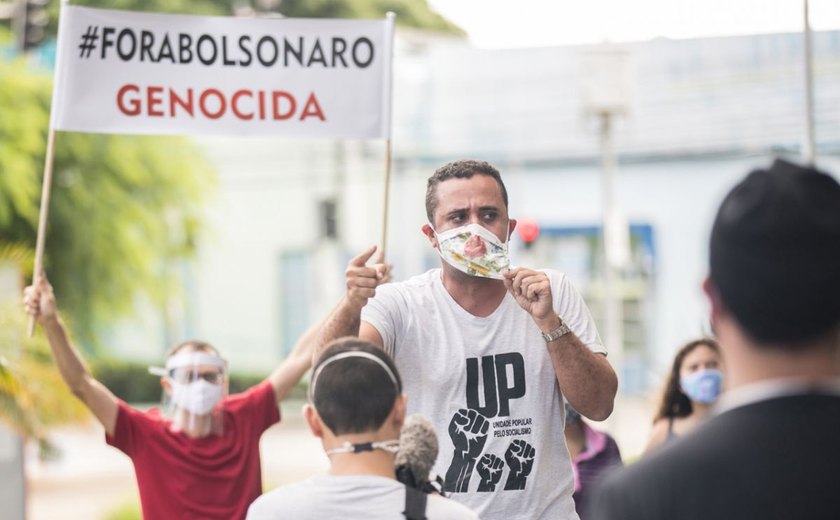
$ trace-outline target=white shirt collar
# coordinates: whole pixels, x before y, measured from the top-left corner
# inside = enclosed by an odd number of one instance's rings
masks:
[[[766,380],[749,384],[724,392],[715,407],[712,413],[719,414],[735,408],[758,402],[785,396],[800,395],[810,393],[816,393],[840,396],[840,378],[833,378],[817,382],[801,378],[790,377]]]

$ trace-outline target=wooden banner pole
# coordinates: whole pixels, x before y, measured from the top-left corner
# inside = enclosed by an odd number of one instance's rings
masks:
[[[391,165],[392,161],[391,139],[386,139],[385,164],[384,195],[381,246],[380,254],[384,257],[386,250],[388,227],[389,196],[390,190]]]
[[[33,284],[37,283],[37,281],[43,269],[43,258],[45,246],[45,239],[48,216],[51,191],[54,152],[55,130],[50,126],[47,143],[41,201],[35,255],[33,277]],[[34,333],[36,321],[34,316],[30,316],[28,327],[28,334],[30,338]]]
[[[388,94],[388,102],[384,112],[387,114],[388,136],[385,143],[385,172],[381,246],[379,256],[384,262],[387,249],[388,221],[390,189],[390,184],[392,164],[392,146],[391,135],[392,127],[392,100],[391,96],[393,89],[393,51],[389,50],[387,58],[387,69],[388,73],[385,82]],[[396,14],[390,11],[386,13],[386,18],[390,23],[391,30],[388,35],[390,39],[389,43],[392,47],[394,38],[393,29],[395,22]]]

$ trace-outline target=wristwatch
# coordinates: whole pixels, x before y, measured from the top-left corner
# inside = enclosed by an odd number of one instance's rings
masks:
[[[563,321],[560,317],[560,326],[553,330],[547,333],[543,332],[542,336],[546,343],[549,343],[563,336],[572,331]]]

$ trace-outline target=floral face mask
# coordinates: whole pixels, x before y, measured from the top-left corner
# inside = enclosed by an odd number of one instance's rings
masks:
[[[479,224],[474,223],[438,233],[433,229],[439,245],[438,251],[443,260],[460,271],[473,276],[503,280],[503,274],[510,266],[507,243],[502,241],[494,234]]]

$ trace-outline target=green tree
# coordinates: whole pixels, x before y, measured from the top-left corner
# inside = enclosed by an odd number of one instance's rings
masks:
[[[381,18],[390,10],[397,15],[396,21],[399,26],[423,29],[460,36],[465,35],[464,31],[431,9],[426,0],[281,0],[278,11],[288,17],[338,18]]]
[[[89,348],[98,344],[96,331],[131,310],[140,295],[162,304],[167,291],[177,286],[171,274],[173,263],[193,255],[201,225],[202,206],[216,177],[201,156],[187,139],[171,137],[119,136],[60,132],[56,137],[53,185],[44,265],[81,344]],[[0,113],[8,115],[0,118],[0,243],[23,243],[34,248],[48,125],[51,84],[50,76],[30,71],[20,63],[0,64]]]
[[[26,324],[25,317],[19,310],[19,305],[0,305],[0,382],[0,419],[24,437],[37,439],[43,446],[47,439],[47,428],[53,425],[77,421],[88,415],[87,409],[68,389],[54,365],[49,347],[44,337],[40,334],[28,339],[25,333]]]
[[[258,12],[272,12],[291,17],[324,18],[344,18],[369,19],[382,18],[389,10],[397,14],[396,22],[398,26],[422,29],[460,36],[466,35],[464,31],[431,9],[427,0],[233,0],[73,0],[73,5],[115,9],[123,9],[139,11],[201,15],[229,15],[237,13]],[[54,2],[51,11],[51,28],[54,33],[58,14],[58,2]]]
[[[72,0],[71,5],[78,6],[164,13],[176,13],[198,15],[229,15],[233,13],[233,6],[242,3],[235,0]],[[59,8],[59,1],[53,1],[51,5],[51,22],[56,19]]]
[[[0,295],[3,299],[0,305],[0,419],[25,438],[36,438],[42,447],[46,447],[46,430],[49,426],[79,420],[88,413],[80,401],[74,398],[65,385],[53,363],[49,347],[41,334],[29,339],[25,334],[25,316],[20,310],[19,297],[15,295]],[[32,266],[33,254],[31,250],[19,244],[0,245],[0,272],[22,279]]]

